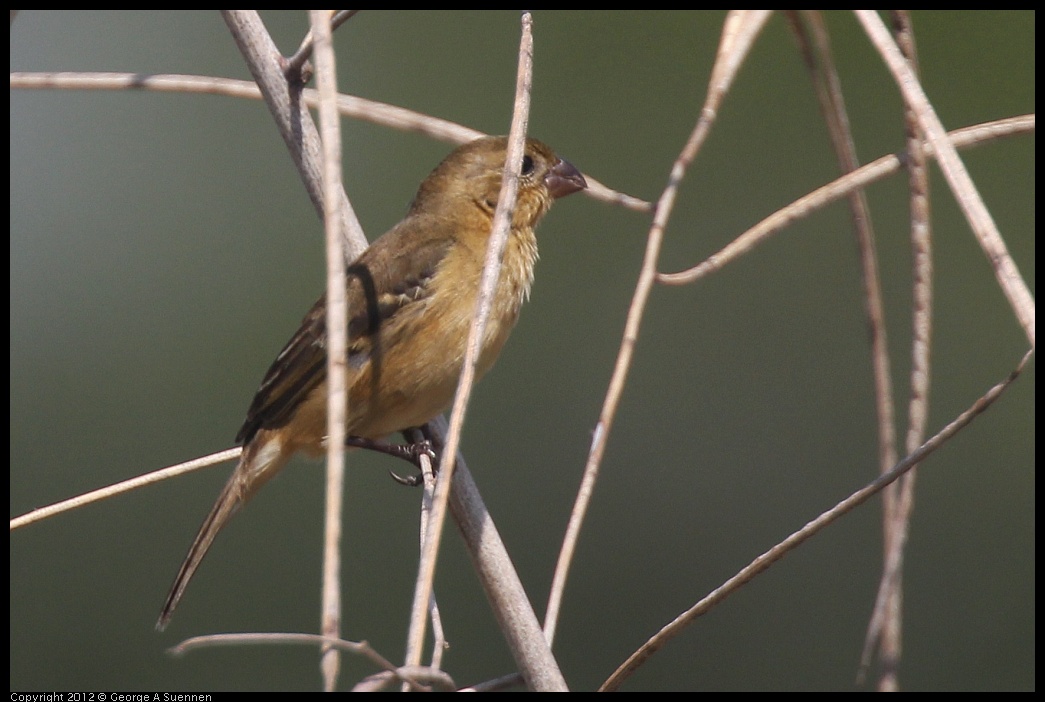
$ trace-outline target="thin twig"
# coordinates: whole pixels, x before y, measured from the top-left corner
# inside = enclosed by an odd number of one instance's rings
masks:
[[[422,455],[419,462],[424,484],[422,500],[422,507],[419,521],[420,525],[419,546],[425,542],[435,494],[436,480],[435,467],[431,458],[427,455]],[[438,669],[442,667],[443,654],[448,646],[436,597],[433,592],[429,609],[429,617],[432,627],[432,656],[429,666]]]
[[[615,691],[647,660],[694,621],[798,546],[844,515],[863,503],[922,461],[993,404],[1020,374],[1033,353],[1032,348],[1023,357],[1015,369],[1003,380],[992,387],[966,410],[890,470],[823,513],[755,559],[748,565],[658,632],[630,656],[600,687],[600,691]]]
[[[336,67],[329,10],[309,10],[316,62],[316,79],[320,98],[319,114],[322,137],[324,212],[327,272],[326,313],[327,337],[327,457],[321,620],[321,633],[328,638],[340,638],[342,616],[340,574],[340,552],[343,516],[344,462],[348,395],[347,380],[347,328],[348,324],[345,257],[342,246],[343,234],[338,225],[342,220],[337,207],[342,193],[340,120],[336,106],[337,90]],[[335,691],[340,665],[340,655],[334,647],[324,646],[321,655],[321,666],[325,691]]]
[[[856,10],[856,16],[893,74],[906,104],[912,110],[934,151],[935,157],[977,240],[986,255],[998,281],[1032,347],[1035,345],[1035,303],[1026,282],[1019,272],[991,215],[940,122],[919,81],[876,12],[868,10]]]
[[[436,691],[448,692],[455,691],[457,687],[450,675],[443,670],[421,666],[400,666],[394,671],[385,671],[368,676],[352,687],[352,692],[379,692],[391,689],[395,683],[402,681],[403,688],[407,691],[423,692]],[[416,685],[414,681],[418,682],[431,683],[435,688]]]
[[[427,537],[436,483],[435,468],[431,457],[423,452],[418,458],[423,488],[419,521],[419,560],[422,554]],[[432,624],[433,636],[432,659],[429,666],[435,669],[441,668],[443,655],[446,647],[446,640],[436,596],[433,591],[428,614]],[[423,432],[415,427],[403,432],[405,441],[416,445],[426,439]],[[403,692],[407,691],[404,684]]]
[[[865,192],[858,190],[848,194],[849,205],[858,247],[864,293],[865,311],[868,321],[877,424],[879,470],[883,473],[896,463],[897,457],[893,384],[888,349],[888,338],[878,261],[878,252]],[[810,42],[802,41],[804,25],[796,20],[793,24],[799,33],[800,45],[812,44],[804,53],[815,76],[819,101],[829,129],[841,172],[845,174],[857,170],[859,165],[839,79],[831,51],[829,38],[822,14],[817,11],[802,11],[801,16],[807,20],[810,36]],[[886,489],[885,503],[890,501],[890,491]]]
[[[314,31],[310,28],[298,49],[293,55],[286,59],[286,67],[285,74],[289,77],[301,74],[306,61],[312,56],[314,41]],[[331,31],[335,30],[360,10],[337,10],[330,18]]]
[[[887,472],[897,461],[893,387],[888,351],[887,331],[878,265],[878,255],[865,192],[860,189],[849,194],[848,198],[859,249],[866,311],[868,319],[878,432],[879,473]],[[801,23],[798,12],[790,11],[788,15],[799,38],[803,53],[816,80],[818,98],[826,120],[842,173],[850,173],[858,167],[854,145],[838,77],[831,54],[828,35],[821,13],[817,11],[801,11],[801,18],[807,22]],[[892,484],[883,491],[883,512],[886,524],[894,510],[896,485]],[[806,37],[807,24],[810,37]]]
[[[488,692],[499,691],[519,685],[523,682],[521,676],[517,673],[512,673],[470,685],[460,689],[459,692]]]
[[[223,646],[266,645],[318,645],[361,655],[383,670],[410,685],[412,689],[419,691],[430,691],[425,683],[432,682],[444,689],[454,689],[453,681],[443,672],[430,669],[409,669],[396,666],[380,654],[366,641],[355,642],[316,634],[267,632],[206,635],[188,638],[168,650],[171,655],[180,656],[202,649]]]
[[[322,156],[318,132],[302,96],[302,86],[290,86],[285,77],[282,57],[255,11],[237,10],[223,10],[222,14],[272,114],[318,214],[323,217]],[[369,245],[350,203],[342,190],[339,196],[338,214],[343,218],[340,227],[345,236],[344,248],[347,259],[355,259]]]
[[[242,452],[241,446],[229,449],[168,467],[98,489],[43,507],[37,508],[25,514],[10,520],[11,531],[80,507],[149,485],[192,472],[202,468],[238,458]]]
[[[497,528],[484,504],[463,456],[459,453],[456,460],[449,508],[470,554],[479,579],[519,668],[536,670],[538,676],[551,678],[561,677],[549,647],[545,641],[539,623],[512,562],[507,553]],[[431,438],[436,445],[441,445],[448,429],[445,418],[439,417],[427,426]],[[544,669],[553,671],[545,675]]]
[[[473,322],[471,326],[461,376],[451,412],[450,426],[442,453],[429,530],[420,564],[408,638],[407,665],[415,665],[420,661],[428,604],[431,597],[433,579],[454,472],[454,462],[459,444],[461,430],[475,374],[475,368],[500,271],[501,260],[506,245],[518,187],[518,176],[524,152],[532,79],[532,16],[524,11],[521,22],[522,26],[516,93],[502,185],[492,227]],[[505,631],[514,656],[530,689],[540,691],[567,690],[565,681],[540,633],[540,626],[535,626],[538,641],[534,641],[534,631],[513,628]],[[540,651],[541,646],[548,651],[536,659],[527,654]]]
[[[107,73],[84,72],[12,72],[10,76],[10,87],[25,89],[114,90],[140,89],[161,92],[180,92],[198,94],[211,94],[242,98],[261,99],[263,95],[255,82],[227,78],[173,74]],[[345,94],[338,96],[338,110],[344,116],[399,130],[419,133],[441,141],[458,145],[486,135],[482,132],[456,123],[385,103]],[[637,211],[650,212],[653,206],[647,201],[611,189],[588,174],[583,174],[588,186],[582,193],[594,199]],[[317,91],[305,88],[301,94],[306,105],[313,108],[318,104]]]
[[[911,108],[905,105],[905,126],[907,134],[907,166],[911,205],[912,289],[912,350],[908,427],[905,449],[909,454],[923,441],[927,423],[929,389],[932,312],[932,257],[927,160],[923,146],[925,137]],[[883,492],[883,571],[873,612],[870,619],[858,673],[858,682],[869,664],[874,645],[878,641],[882,668],[878,686],[879,691],[899,691],[898,669],[902,646],[902,569],[918,467],[914,468]],[[897,42],[917,75],[917,57],[909,11],[891,11]]]
[[[769,15],[767,11],[731,11],[725,24],[705,103],[695,127],[672,167],[667,184],[656,206],[653,224],[648,234],[646,250],[625,326],[623,337],[614,369],[594,433],[581,482],[562,543],[550,590],[544,628],[549,644],[553,641],[569,571],[583,522],[586,515],[621,395],[627,378],[647,301],[656,278],[656,265],[663,240],[664,231],[672,210],[679,185],[713,124],[718,108],[750,47]]]
[[[692,283],[722,268],[753,249],[778,231],[853,192],[896,173],[904,166],[903,154],[890,154],[874,161],[811,192],[772,214],[737,237],[718,252],[710,256],[697,266],[675,273],[658,273],[656,282],[672,285],[682,285]],[[978,146],[998,138],[1031,133],[1035,127],[1035,115],[1024,115],[971,126],[948,133],[948,137],[955,148]],[[934,156],[935,151],[927,141],[925,145],[927,155]]]

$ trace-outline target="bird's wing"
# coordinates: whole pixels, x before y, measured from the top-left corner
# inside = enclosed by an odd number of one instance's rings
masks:
[[[453,241],[450,236],[409,237],[410,231],[419,226],[432,226],[420,218],[408,218],[380,238],[347,268],[348,284],[349,370],[360,370],[368,362],[372,338],[379,329],[431,294],[430,282]],[[247,416],[236,438],[237,443],[246,444],[261,428],[277,428],[286,425],[303,400],[326,379],[326,298],[324,294],[304,317],[299,328],[269,368],[248,410]],[[418,247],[418,238],[424,242]]]

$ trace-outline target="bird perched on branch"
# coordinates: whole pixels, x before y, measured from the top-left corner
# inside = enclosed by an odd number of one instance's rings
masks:
[[[486,136],[455,149],[422,182],[405,218],[373,243],[347,269],[348,339],[347,371],[348,393],[347,436],[376,441],[392,433],[425,424],[451,404],[460,375],[506,160],[507,138]],[[235,440],[244,447],[240,461],[200,529],[176,577],[156,626],[165,629],[186,587],[215,538],[232,514],[299,451],[315,456],[324,453],[327,428],[326,296],[315,304],[267,372]],[[588,187],[579,171],[538,140],[528,138],[520,172],[517,202],[477,366],[477,377],[489,370],[516,322],[531,285],[537,250],[534,228],[556,199]]]

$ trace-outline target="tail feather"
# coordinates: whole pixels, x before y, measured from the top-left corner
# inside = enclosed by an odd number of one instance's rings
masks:
[[[288,456],[283,455],[278,441],[267,442],[252,442],[246,447],[239,463],[221,492],[210,512],[202,524],[187,554],[173,583],[156,625],[157,630],[164,631],[189,583],[218,534],[238,508],[243,504],[286,463]]]
[[[160,631],[165,629],[188,584],[211,546],[216,536],[241,504],[241,499],[237,487],[238,477],[235,473],[223,489],[211,511],[201,526],[173,583],[162,610],[156,627]]]

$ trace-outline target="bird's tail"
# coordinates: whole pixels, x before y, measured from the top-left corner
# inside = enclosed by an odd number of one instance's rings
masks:
[[[245,449],[240,461],[199,530],[183,562],[170,590],[156,625],[157,630],[164,631],[187,586],[218,534],[238,508],[248,500],[258,488],[278,471],[287,459],[278,448],[251,442]]]

